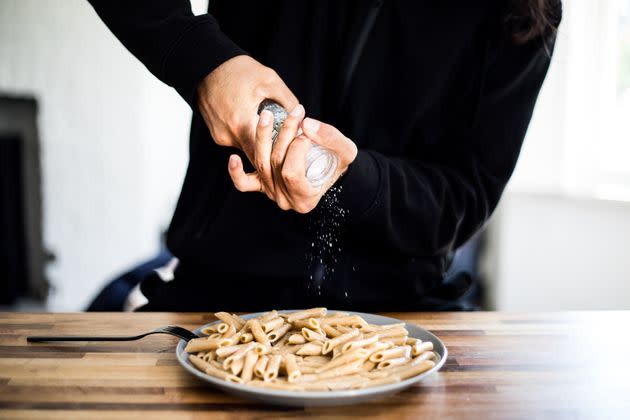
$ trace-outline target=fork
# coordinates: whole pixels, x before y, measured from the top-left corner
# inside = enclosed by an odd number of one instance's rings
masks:
[[[188,341],[194,338],[199,338],[199,336],[192,332],[184,328],[177,326],[164,326],[143,334],[132,336],[27,336],[27,342],[39,342],[62,341],[132,341],[140,339],[153,334],[167,334],[175,336],[186,341]]]

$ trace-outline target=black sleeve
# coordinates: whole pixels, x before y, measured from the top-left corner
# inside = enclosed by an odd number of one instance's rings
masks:
[[[245,54],[241,49],[222,33],[216,20],[209,14],[194,16],[191,9],[189,0],[88,0],[106,25],[131,53],[139,59],[157,78],[176,89],[192,108],[196,110],[195,95],[197,86],[201,80],[215,68],[225,61],[235,56]]]
[[[547,40],[546,45],[539,39],[524,45],[516,45],[510,40],[490,41],[485,54],[483,80],[475,123],[466,138],[451,142],[466,145],[447,154],[451,156],[443,163],[428,162],[419,157],[402,158],[386,156],[375,151],[361,149],[342,181],[341,201],[349,211],[349,227],[355,235],[395,254],[409,256],[431,256],[444,254],[464,243],[486,222],[495,208],[515,166],[537,97],[548,68],[554,39]]]

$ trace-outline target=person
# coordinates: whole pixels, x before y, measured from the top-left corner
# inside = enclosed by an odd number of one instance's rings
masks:
[[[161,80],[175,89],[193,109],[188,170],[168,234],[168,248],[179,260],[172,282],[149,277],[140,287],[150,302],[141,310],[242,311],[320,306],[368,311],[454,309],[470,283],[444,284],[453,251],[482,228],[495,208],[512,173],[540,89],[548,68],[561,15],[560,0],[529,0],[460,2],[370,1],[211,1],[208,14],[193,16],[188,0],[89,0],[97,13],[124,46]],[[317,189],[305,177],[305,160],[312,143],[326,147],[339,158],[332,181]],[[257,110],[264,99],[272,99],[290,112],[275,142],[271,138],[272,116]]]

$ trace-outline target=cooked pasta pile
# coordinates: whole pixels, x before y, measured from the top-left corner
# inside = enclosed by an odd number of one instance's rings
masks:
[[[231,382],[279,389],[313,391],[356,389],[393,383],[421,374],[435,366],[435,356],[432,343],[409,337],[404,323],[385,325],[369,324],[359,316],[340,313],[327,314],[326,308],[315,308],[282,315],[275,310],[245,321],[237,315],[221,312],[214,314],[221,322],[205,328],[203,332],[209,336],[190,340],[185,349],[192,364],[206,374]]]

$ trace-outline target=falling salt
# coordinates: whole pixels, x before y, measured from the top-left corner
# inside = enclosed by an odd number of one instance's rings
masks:
[[[322,285],[325,290],[325,284],[332,276],[335,271],[335,266],[338,261],[338,255],[342,252],[341,233],[348,212],[341,207],[339,196],[343,186],[334,186],[325,193],[316,209],[309,213],[308,228],[309,239],[311,239],[311,247],[306,251],[307,272],[310,273],[306,291],[314,291],[318,297],[322,295]]]

